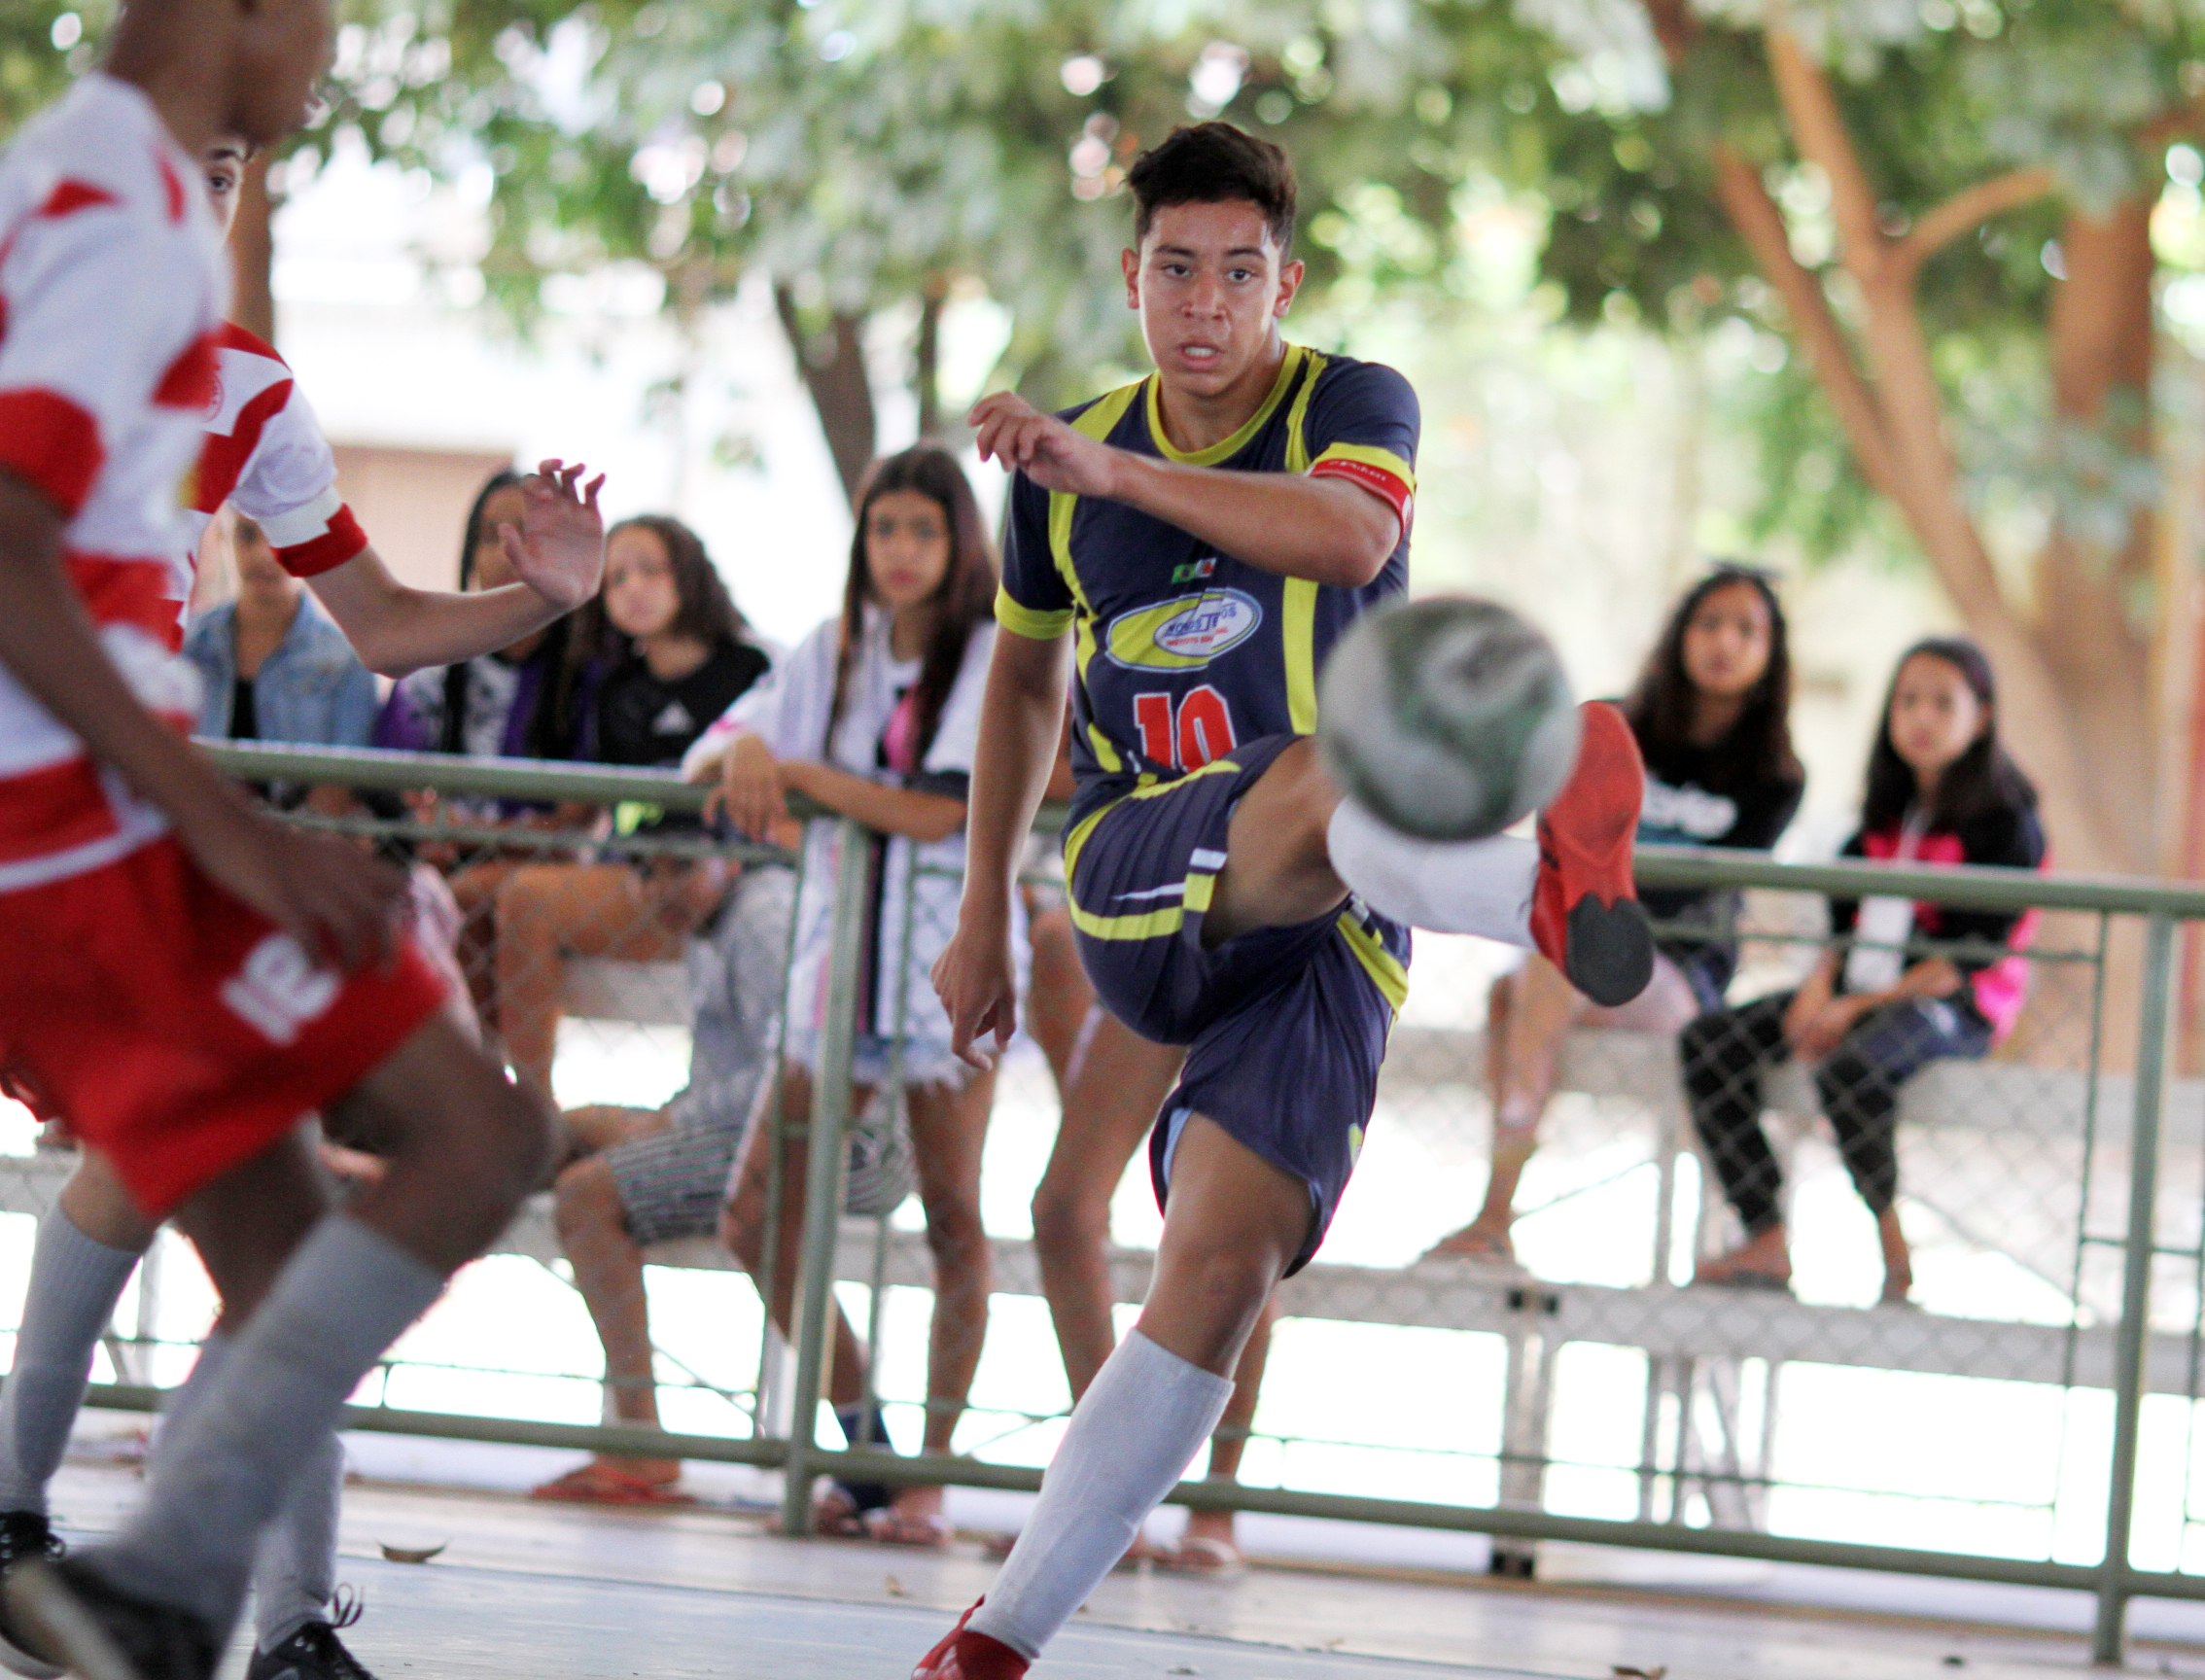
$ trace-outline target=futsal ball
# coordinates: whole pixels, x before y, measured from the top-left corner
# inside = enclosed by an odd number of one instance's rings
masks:
[[[1433,841],[1460,841],[1496,834],[1556,796],[1575,765],[1581,724],[1566,677],[1550,641],[1518,614],[1492,602],[1463,597],[1436,597],[1377,608],[1354,623],[1333,648],[1320,681],[1318,742],[1324,764],[1343,791],[1386,824],[1408,835]]]

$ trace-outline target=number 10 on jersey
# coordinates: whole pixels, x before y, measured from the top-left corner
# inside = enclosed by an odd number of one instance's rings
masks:
[[[1205,682],[1177,700],[1167,691],[1138,692],[1134,698],[1134,712],[1144,756],[1158,766],[1186,771],[1199,769],[1230,751],[1237,744],[1226,700],[1215,687]]]

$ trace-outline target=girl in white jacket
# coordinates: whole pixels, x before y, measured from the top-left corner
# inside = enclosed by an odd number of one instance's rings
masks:
[[[763,837],[785,820],[791,791],[867,825],[871,882],[859,992],[854,1114],[892,1074],[902,1087],[936,1282],[924,1450],[947,1452],[982,1349],[992,1274],[979,1199],[981,1156],[996,1076],[968,1069],[950,1054],[948,1025],[928,975],[955,927],[964,862],[965,800],[994,633],[995,563],[968,480],[948,452],[923,445],[876,463],[861,488],[843,612],[821,626],[698,741],[685,767],[694,780],[718,772],[719,804],[739,830]],[[787,1055],[780,1090],[783,1117],[799,1125],[809,1113],[830,965],[831,904],[839,858],[839,823],[824,819],[808,822],[788,998]],[[821,1530],[930,1547],[947,1543],[941,1488],[841,1484],[832,1487],[817,1511]],[[754,1126],[736,1169],[722,1229],[731,1249],[754,1275],[762,1271],[771,1129]],[[786,1331],[798,1263],[806,1164],[801,1142],[785,1161],[771,1312]],[[831,1400],[853,1444],[889,1445],[879,1419],[863,1415],[864,1368],[854,1334],[838,1314]]]

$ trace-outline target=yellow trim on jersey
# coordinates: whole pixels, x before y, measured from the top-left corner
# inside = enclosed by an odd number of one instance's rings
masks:
[[[1316,386],[1330,360],[1319,353],[1309,352],[1310,373],[1299,391],[1288,418],[1285,471],[1294,473],[1305,472],[1311,464],[1306,438],[1307,416]]]
[[[1075,615],[1072,610],[1040,611],[1029,608],[1018,602],[999,583],[994,606],[995,619],[999,626],[1023,637],[1044,641],[1058,640],[1070,626]]]
[[[1161,375],[1152,375],[1144,381],[1147,420],[1152,440],[1162,457],[1174,463],[1202,467],[1213,466],[1231,457],[1245,445],[1270,419],[1311,353],[1302,347],[1289,345],[1273,387],[1256,412],[1226,439],[1199,451],[1181,451],[1169,441],[1161,409]]]
[[[1312,578],[1287,578],[1284,581],[1281,610],[1281,637],[1290,729],[1297,735],[1313,734],[1317,724],[1317,698],[1314,652],[1315,615],[1319,586]]]
[[[1116,940],[1134,940],[1174,933],[1182,928],[1186,907],[1207,911],[1213,890],[1214,874],[1189,873],[1180,904],[1138,915],[1104,916],[1090,913],[1080,905],[1076,888],[1076,867],[1080,853],[1102,820],[1129,800],[1162,797],[1207,774],[1236,772],[1241,767],[1228,755],[1175,779],[1138,788],[1084,818],[1067,836],[1064,850],[1068,906],[1075,927],[1095,937]]]
[[[1074,647],[1076,671],[1084,688],[1087,669],[1096,651],[1095,612],[1078,577],[1069,542],[1078,496],[1066,492],[1049,493],[1048,527],[1052,560],[1076,602]],[[1140,390],[1138,383],[1105,394],[1068,423],[1075,431],[1098,440],[1105,440]],[[1088,729],[1090,746],[1101,769],[1107,773],[1121,773],[1125,765],[1102,727],[1091,719]]]
[[[1409,987],[1408,969],[1348,910],[1343,910],[1336,925],[1350,950],[1383,995],[1393,1012],[1398,1015],[1406,1000]]]
[[[1372,467],[1399,478],[1413,496],[1416,489],[1416,475],[1410,465],[1392,451],[1373,446],[1342,441],[1331,444],[1310,465],[1316,466],[1328,460],[1349,461]]]

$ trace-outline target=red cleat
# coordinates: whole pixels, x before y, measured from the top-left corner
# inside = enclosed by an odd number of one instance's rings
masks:
[[[919,1662],[910,1680],[1023,1680],[1030,1666],[1029,1661],[994,1637],[968,1628],[967,1622],[980,1605],[978,1601],[962,1616],[954,1628]]]
[[[1636,898],[1632,873],[1633,843],[1644,793],[1644,769],[1633,734],[1617,707],[1591,701],[1581,707],[1583,729],[1578,758],[1566,785],[1540,816],[1537,826],[1540,860],[1529,925],[1537,947],[1592,1003],[1613,1007],[1635,998],[1651,981],[1655,952],[1649,921]]]

